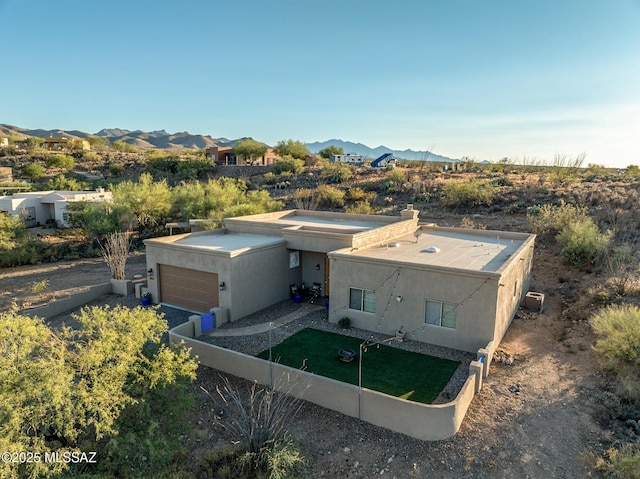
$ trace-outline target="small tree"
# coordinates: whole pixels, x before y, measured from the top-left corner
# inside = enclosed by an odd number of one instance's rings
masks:
[[[235,153],[241,157],[245,158],[246,163],[253,165],[257,158],[264,156],[268,148],[267,145],[252,139],[247,139],[238,142],[234,148]]]
[[[304,160],[310,153],[307,147],[303,142],[295,140],[290,139],[286,141],[284,140],[279,141],[274,149],[277,155],[281,157],[288,156],[299,159]]]
[[[343,148],[335,146],[336,145],[329,145],[329,146],[319,151],[318,154],[323,158],[328,159],[333,155],[344,155],[344,151]]]
[[[104,244],[100,243],[100,247],[104,258],[110,269],[113,278],[117,280],[125,280],[125,268],[131,245],[131,232],[116,232],[106,235]]]
[[[287,155],[276,161],[273,167],[273,172],[276,174],[280,174],[284,172],[290,172],[293,174],[298,174],[304,171],[304,162],[300,159],[295,158]]]
[[[54,154],[46,159],[46,164],[47,168],[59,168],[66,171],[71,170],[75,166],[75,162],[73,157],[68,155],[62,154]]]
[[[34,162],[25,166],[22,170],[22,175],[32,180],[40,178],[45,175],[46,171],[44,167],[40,163]]]

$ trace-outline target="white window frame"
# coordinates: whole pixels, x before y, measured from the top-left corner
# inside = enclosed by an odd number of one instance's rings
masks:
[[[376,304],[376,295],[375,291],[362,288],[350,287],[349,290],[349,309],[359,311],[365,312],[366,313],[375,314]],[[359,307],[357,308],[352,306],[352,291],[360,291],[361,294]]]
[[[432,300],[425,300],[425,311],[424,320],[426,325],[441,327],[451,329],[457,329],[457,305],[440,301]],[[438,307],[437,318],[428,318],[429,311],[434,312],[433,306]],[[428,307],[431,303],[432,308]],[[451,325],[451,320],[453,321],[453,325]],[[432,321],[428,320],[432,319]]]

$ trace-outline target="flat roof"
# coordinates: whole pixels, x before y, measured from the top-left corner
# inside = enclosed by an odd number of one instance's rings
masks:
[[[342,213],[333,213],[320,212],[320,214],[312,212],[306,216],[303,209],[284,212],[287,214],[264,214],[233,218],[231,220],[251,221],[258,223],[266,223],[284,228],[293,226],[306,227],[307,229],[320,228],[324,230],[334,230],[337,232],[361,232],[370,230],[384,226],[390,222],[401,221],[401,217],[378,217],[372,216],[372,218],[378,218],[378,221],[374,220],[370,221],[363,219],[364,215],[350,215]],[[380,218],[385,218],[381,222]]]
[[[228,234],[189,234],[182,237],[173,242],[173,244],[211,251],[226,252],[235,255],[254,248],[278,244],[285,242],[281,237],[248,234],[232,233]]]
[[[484,271],[497,272],[507,261],[525,242],[529,235],[506,233],[500,238],[500,232],[486,232],[482,234],[476,234],[465,232],[443,231],[422,228],[419,236],[408,235],[385,244],[354,251],[348,254],[358,257],[397,261],[420,265],[426,265],[472,271]]]

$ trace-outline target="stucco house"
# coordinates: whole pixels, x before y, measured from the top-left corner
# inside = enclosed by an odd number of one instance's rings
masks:
[[[57,225],[65,227],[69,226],[69,217],[66,209],[69,202],[86,201],[99,202],[112,200],[111,192],[105,191],[102,187],[94,191],[48,191],[16,193],[11,196],[0,196],[0,212],[22,218],[28,227],[46,224],[51,221],[55,221]]]
[[[251,164],[247,159],[236,154],[234,148],[230,146],[213,146],[205,149],[205,155],[213,161],[216,165],[225,166],[229,165],[250,166]],[[265,166],[274,164],[280,158],[272,148],[268,148],[265,154],[255,159],[253,165]]]
[[[290,297],[291,285],[316,287],[327,306],[329,320],[336,323],[347,316],[353,326],[390,335],[401,329],[411,339],[466,351],[476,351],[491,341],[501,340],[529,288],[535,236],[531,234],[441,227],[418,223],[418,212],[410,205],[397,216],[377,216],[301,210],[293,210],[226,219],[222,229],[145,240],[149,288],[155,301],[197,312],[207,312],[216,307],[217,322],[233,321]]]

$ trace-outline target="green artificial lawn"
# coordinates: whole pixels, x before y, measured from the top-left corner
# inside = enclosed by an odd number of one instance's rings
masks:
[[[362,359],[362,386],[366,388],[413,401],[430,404],[446,385],[458,366],[459,362],[439,358],[382,345],[367,346]],[[311,328],[306,328],[272,348],[272,361],[285,365],[354,385],[358,385],[359,353],[362,339],[350,337]],[[338,353],[342,349],[349,349],[356,352],[356,357],[349,363],[340,361]],[[257,356],[269,360],[269,350],[265,350]]]

